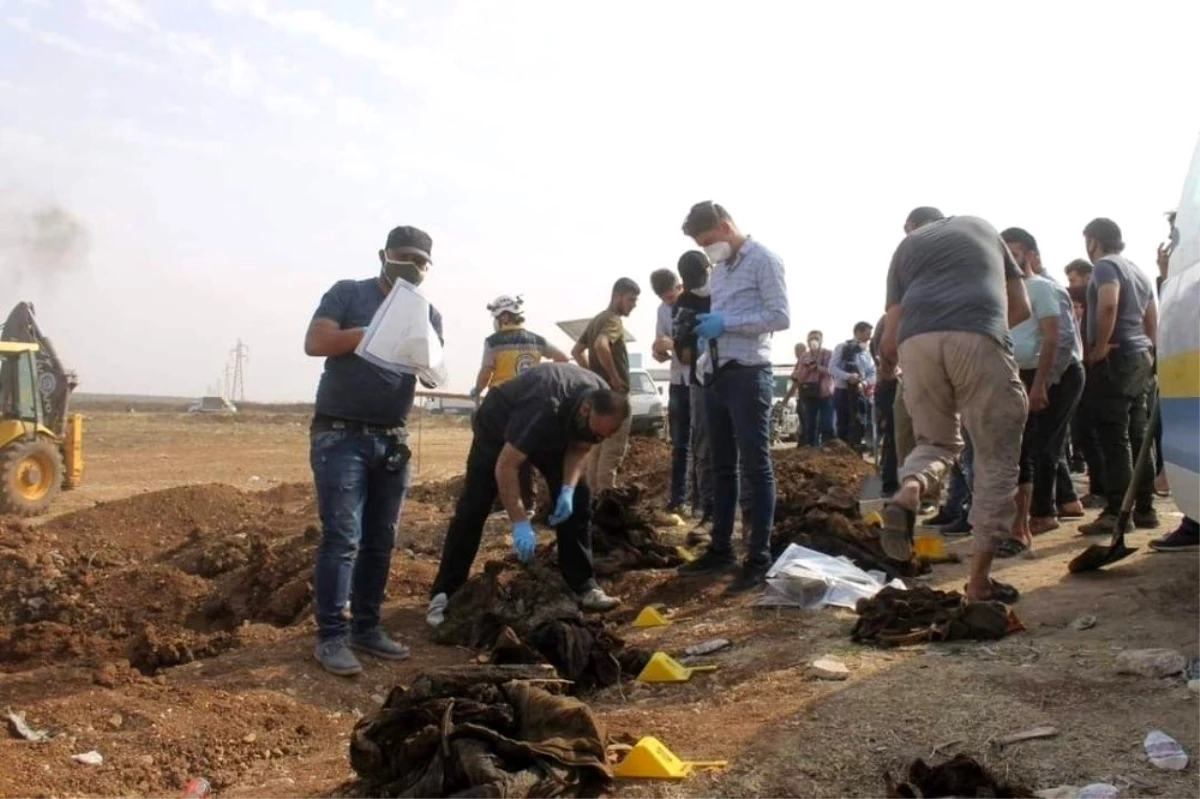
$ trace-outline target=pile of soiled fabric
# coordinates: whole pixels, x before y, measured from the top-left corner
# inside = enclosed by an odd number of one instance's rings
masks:
[[[1035,795],[1025,787],[1003,783],[970,756],[959,754],[952,759],[936,766],[930,766],[920,759],[915,760],[909,767],[906,781],[895,783],[889,774],[885,775],[886,795],[889,799],[905,799],[923,797],[1031,797]]]
[[[572,680],[574,692],[584,692],[635,677],[649,660],[649,653],[628,647],[602,621],[584,618],[556,568],[533,565],[527,567],[505,562],[488,562],[482,573],[472,578],[451,598],[443,624],[433,633],[435,642],[492,651],[491,661],[501,664],[546,662],[555,667],[562,679]]]
[[[651,514],[640,504],[642,489],[635,484],[607,490],[598,497],[592,520],[592,547],[594,555],[594,567],[596,575],[605,576],[632,570],[673,568],[683,563],[674,547],[661,542],[651,522]]]
[[[995,640],[1023,628],[1009,607],[997,601],[967,602],[962,593],[941,591],[922,586],[907,590],[887,586],[872,598],[859,600],[856,610],[859,616],[851,633],[852,641],[863,643],[867,642],[893,646],[902,646],[929,642],[974,639],[979,640]]]
[[[351,735],[350,762],[359,780],[346,790],[350,795],[380,797],[596,797],[610,785],[613,776],[606,763],[605,736],[596,718],[585,704],[539,686],[540,669],[528,667],[477,666],[449,669],[419,676],[409,688],[395,687],[381,709],[360,719]]]

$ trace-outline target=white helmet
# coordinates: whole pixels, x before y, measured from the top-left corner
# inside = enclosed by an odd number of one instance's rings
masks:
[[[498,319],[503,313],[510,313],[516,316],[522,316],[524,312],[524,301],[521,295],[512,296],[508,295],[502,295],[487,305],[487,309],[492,313],[493,318]]]

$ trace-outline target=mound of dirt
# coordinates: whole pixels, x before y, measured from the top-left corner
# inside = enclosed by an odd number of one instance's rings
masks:
[[[124,659],[145,673],[217,654],[240,645],[239,632],[247,622],[283,627],[301,623],[311,615],[313,563],[320,533],[312,485],[298,482],[259,492],[244,492],[225,485],[197,485],[152,492],[102,504],[33,526],[14,520],[0,519],[0,671],[21,670],[78,659],[104,663]],[[427,503],[406,502],[399,533],[401,546],[421,555],[439,554],[446,514]],[[401,593],[412,590],[412,575],[394,574]],[[453,489],[436,486],[425,490],[430,497]]]

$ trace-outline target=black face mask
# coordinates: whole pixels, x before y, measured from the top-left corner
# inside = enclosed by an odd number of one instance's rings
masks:
[[[382,276],[389,286],[393,286],[397,279],[403,280],[414,286],[420,285],[426,273],[413,262],[401,262],[385,260],[382,266]]]

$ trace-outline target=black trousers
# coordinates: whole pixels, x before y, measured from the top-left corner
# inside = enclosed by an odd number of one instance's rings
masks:
[[[1107,502],[1105,512],[1114,515],[1119,513],[1125,491],[1131,480],[1136,480],[1136,510],[1150,510],[1153,506],[1153,469],[1149,466],[1139,475],[1133,475],[1133,463],[1146,435],[1153,435],[1148,429],[1147,396],[1152,384],[1151,355],[1147,352],[1126,352],[1114,351],[1103,361],[1092,365],[1089,371],[1084,396],[1084,408],[1098,436],[1103,465],[1102,481]]]
[[[1062,505],[1075,501],[1076,497],[1064,456],[1065,444],[1070,428],[1070,422],[1080,401],[1084,388],[1084,373],[1080,364],[1072,364],[1064,372],[1058,383],[1048,389],[1049,406],[1038,412],[1031,412],[1028,416],[1023,438],[1019,483],[1032,483],[1030,515],[1034,517],[1054,517],[1057,511],[1056,505]],[[1027,388],[1031,388],[1036,370],[1021,370],[1021,377]]]
[[[861,413],[860,390],[856,388],[837,388],[834,393],[837,437],[852,447],[857,448],[863,444],[865,432]]]
[[[880,468],[883,494],[890,496],[899,490],[898,468],[899,466],[894,427],[894,407],[898,385],[898,380],[881,379],[876,383],[875,406],[879,418],[878,429],[881,436]]]
[[[445,538],[439,570],[430,593],[431,598],[441,593],[453,595],[466,581],[480,545],[484,524],[490,514],[498,492],[494,470],[503,445],[481,440],[477,433],[468,453],[464,485]],[[579,594],[596,587],[591,553],[591,497],[586,481],[580,481],[575,490],[573,515],[556,528],[559,564],[568,587]],[[562,484],[563,451],[534,453],[528,460],[546,479],[551,497],[557,498]]]

